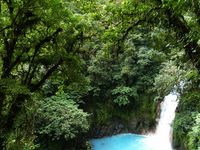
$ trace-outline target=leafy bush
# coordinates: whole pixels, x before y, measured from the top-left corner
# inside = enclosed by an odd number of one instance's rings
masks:
[[[115,103],[119,105],[119,106],[128,105],[126,104],[130,103],[130,98],[134,98],[138,96],[137,91],[137,89],[133,87],[133,88],[128,87],[124,86],[119,86],[112,90],[112,92],[111,92],[114,97],[115,97],[114,102]]]
[[[39,145],[35,145],[34,142],[35,137],[33,136],[23,136],[25,135],[24,132],[25,131],[17,130],[16,131],[11,133],[8,138],[7,140],[6,147],[7,150],[35,150],[38,146]]]
[[[181,95],[181,99],[179,105],[178,111],[179,109],[179,111],[176,116],[174,124],[174,142],[175,146],[180,147],[181,145],[190,150],[199,150],[200,148],[200,112],[199,114],[200,108],[199,101],[200,97],[199,90],[192,85],[191,87],[188,87],[187,91],[183,92],[185,93]]]
[[[77,106],[74,101],[71,99],[69,95],[62,93],[60,93],[55,96],[50,97],[43,100],[39,102],[39,106],[37,112],[37,133],[40,135],[47,135],[52,138],[52,140],[63,138],[67,140],[71,139],[76,137],[77,134],[87,131],[89,128],[89,123],[87,119],[89,115],[82,110],[78,108],[78,104]]]
[[[181,146],[178,144],[183,144],[184,146],[185,147],[190,150],[199,150],[200,146],[200,113],[194,112],[189,112],[188,110],[187,114],[185,111],[185,113],[177,114],[174,124],[174,138],[175,146]]]
[[[163,67],[160,71],[160,73],[156,76],[154,86],[155,84],[154,90],[155,88],[159,96],[159,98],[161,98],[166,95],[170,93],[173,88],[174,90],[174,86],[180,84],[180,82],[184,80],[185,71],[181,69],[172,61],[168,61],[168,62],[163,63]]]
[[[191,130],[188,135],[189,135],[189,141],[188,146],[190,150],[200,150],[200,113],[198,113],[195,117],[195,122],[191,129]]]

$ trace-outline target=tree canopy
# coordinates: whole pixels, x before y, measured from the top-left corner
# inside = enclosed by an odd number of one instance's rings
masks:
[[[181,82],[185,81],[185,88],[180,93],[180,103],[174,125],[175,130],[174,135],[175,146],[193,150],[199,149],[199,115],[200,111],[199,98],[200,44],[199,40],[200,24],[200,2],[195,0],[148,0],[144,1],[132,0],[94,0],[90,1],[78,0],[14,0],[0,0],[0,147],[10,149],[45,149],[45,143],[51,143],[76,149],[86,148],[88,138],[92,138],[95,129],[100,129],[111,122],[122,120],[128,124],[132,118],[135,123],[135,131],[141,133],[145,130],[151,130],[155,127],[158,105],[162,98]]]

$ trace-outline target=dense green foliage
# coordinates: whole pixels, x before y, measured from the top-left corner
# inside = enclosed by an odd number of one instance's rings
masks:
[[[199,121],[200,109],[200,105],[199,101],[200,97],[199,90],[199,83],[198,85],[199,76],[196,71],[198,71],[194,69],[192,70],[186,74],[186,78],[190,78],[190,82],[186,84],[183,93],[180,98],[181,99],[176,117],[174,125],[174,131],[175,129],[174,135],[175,139],[174,144],[178,146],[180,142],[182,145],[188,149],[195,150],[196,150],[200,149],[200,141],[199,137],[200,133],[199,127],[200,127]]]
[[[34,137],[34,126],[30,123],[34,123],[34,119],[28,124],[28,120],[35,117],[34,112],[38,108],[35,105],[40,98],[43,94],[40,90],[48,79],[56,82],[58,78],[62,82],[66,80],[68,85],[76,80],[82,80],[80,74],[81,72],[79,56],[78,57],[80,42],[83,43],[84,38],[82,33],[86,30],[85,26],[84,17],[75,13],[76,5],[75,3],[73,9],[68,9],[68,7],[72,6],[70,2],[64,2],[60,0],[48,0],[42,1],[38,0],[34,1],[21,0],[17,1],[9,0],[3,0],[0,4],[1,19],[0,40],[1,45],[0,50],[1,56],[0,60],[1,64],[0,79],[1,86],[0,97],[0,125],[1,145],[10,145],[10,138],[15,141],[15,137],[18,137],[16,141],[25,141],[20,144],[21,148],[17,148],[17,144],[11,148],[14,149],[24,149],[22,143],[26,144],[27,137]],[[27,131],[23,131],[28,134],[19,133],[17,132],[23,130],[24,122],[27,126]],[[32,102],[34,105],[28,107],[27,108],[26,104]],[[62,101],[61,105],[68,104]],[[48,108],[50,112],[52,108]],[[73,113],[71,117],[75,117]]]
[[[39,104],[37,113],[36,118],[38,126],[37,130],[36,132],[41,135],[47,135],[51,136],[52,139],[60,139],[60,137],[64,137],[66,140],[74,138],[77,134],[88,130],[89,126],[87,119],[88,115],[81,110],[77,108],[77,106],[75,103],[68,95],[64,94],[58,94],[55,96],[53,96],[40,101]]]
[[[114,1],[98,0],[89,1],[81,0],[68,1],[62,0],[0,0],[0,147],[10,150],[47,149],[85,149],[89,147],[87,140],[95,135],[94,131],[106,126],[110,126],[116,122],[124,122],[124,127],[133,126],[131,132],[141,132],[153,129],[155,125],[159,101],[175,87],[179,90],[180,94],[180,103],[174,125],[174,146],[192,150],[200,149],[200,96],[199,92],[200,52],[200,2],[193,0],[149,0],[145,1],[131,0],[118,0]],[[183,80],[185,84],[184,90],[180,90],[179,84]]]

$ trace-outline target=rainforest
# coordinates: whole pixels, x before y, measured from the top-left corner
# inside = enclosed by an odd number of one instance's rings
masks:
[[[200,150],[200,1],[196,0],[0,0],[0,150],[136,150]],[[162,131],[169,131],[166,138],[160,134],[156,145],[161,141],[170,141],[170,149],[165,145],[157,149],[143,148],[143,140]],[[166,125],[161,123],[171,114],[170,122]]]

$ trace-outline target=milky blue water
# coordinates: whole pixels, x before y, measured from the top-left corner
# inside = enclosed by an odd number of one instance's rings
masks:
[[[91,141],[92,146],[92,150],[153,150],[152,148],[148,147],[148,146],[145,142],[147,137],[141,135],[131,134],[122,134],[118,135],[99,139],[95,139]]]
[[[175,111],[178,104],[178,93],[173,93],[173,92],[166,96],[164,100],[161,104],[161,113],[159,121],[155,133],[151,135],[145,136],[134,134],[122,134],[116,135],[114,136],[91,140],[92,148],[92,150],[172,150],[171,140],[172,130],[171,125],[174,119],[175,115]]]

